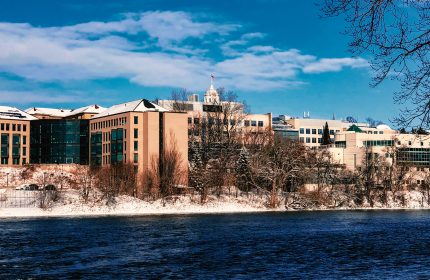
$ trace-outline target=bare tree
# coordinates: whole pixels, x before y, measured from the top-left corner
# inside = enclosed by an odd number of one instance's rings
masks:
[[[253,153],[252,162],[252,170],[253,176],[252,181],[255,187],[266,189],[269,193],[269,197],[268,206],[272,208],[279,206],[280,201],[279,194],[293,177],[299,177],[300,172],[305,169],[306,151],[303,144],[289,139],[269,134],[265,144]]]
[[[400,126],[407,127],[412,126],[429,128],[430,124],[430,27],[430,1],[400,0],[325,0],[322,6],[322,13],[326,16],[337,16],[344,15],[349,25],[345,32],[351,36],[350,49],[355,54],[370,53],[373,57],[371,65],[375,73],[372,86],[376,86],[388,79],[397,79],[400,83],[400,88],[393,97],[396,102],[410,104],[402,110],[400,115],[394,119]]]

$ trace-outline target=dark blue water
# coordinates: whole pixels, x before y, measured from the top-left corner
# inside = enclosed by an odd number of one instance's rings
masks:
[[[0,220],[0,279],[33,278],[40,279],[75,278],[98,279],[168,278],[223,279],[227,278],[244,279],[338,279],[342,278],[361,279],[430,279],[430,211],[356,211],[352,212],[326,212],[280,213],[189,216],[174,216],[73,219],[22,219]]]

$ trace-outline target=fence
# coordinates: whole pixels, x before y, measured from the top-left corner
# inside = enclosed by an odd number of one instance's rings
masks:
[[[25,208],[38,207],[41,196],[43,191],[28,191],[22,190],[4,189],[0,189],[0,208]]]

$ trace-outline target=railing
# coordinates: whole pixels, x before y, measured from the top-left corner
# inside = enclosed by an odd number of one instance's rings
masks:
[[[30,208],[39,206],[38,202],[39,202],[40,195],[42,191],[36,191],[5,189],[0,189],[0,208]]]

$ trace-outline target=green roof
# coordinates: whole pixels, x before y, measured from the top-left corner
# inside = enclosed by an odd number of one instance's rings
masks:
[[[359,127],[354,124],[350,126],[347,131],[353,131],[358,133],[362,133],[363,132]]]

